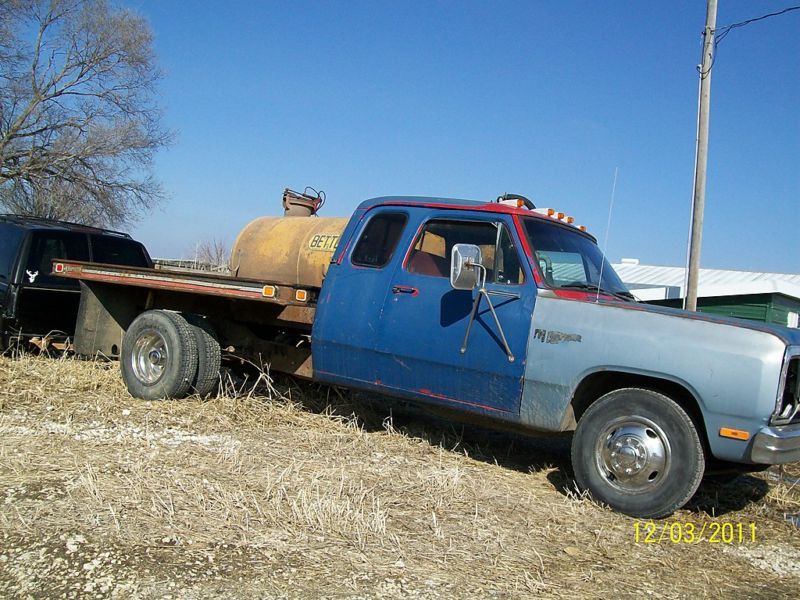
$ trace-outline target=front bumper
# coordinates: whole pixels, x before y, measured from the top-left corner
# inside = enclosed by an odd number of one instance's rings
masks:
[[[800,461],[800,424],[793,424],[784,426],[764,427],[755,435],[751,452],[751,459],[753,463],[768,464],[782,464],[791,462]]]

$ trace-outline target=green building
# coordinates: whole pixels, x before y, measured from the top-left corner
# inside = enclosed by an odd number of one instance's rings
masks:
[[[800,274],[765,273],[729,270],[701,269],[698,288],[698,311],[776,324],[797,328],[800,324]],[[642,265],[631,259],[624,259],[621,263],[612,265],[634,295],[641,300],[652,304],[682,308],[685,269],[680,267],[669,267]]]

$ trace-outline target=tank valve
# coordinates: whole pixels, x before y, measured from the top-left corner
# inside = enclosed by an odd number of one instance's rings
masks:
[[[288,188],[284,188],[283,198],[284,216],[289,217],[307,217],[316,215],[317,211],[321,208],[325,201],[325,194],[322,190],[318,192],[312,188],[307,187],[302,194]]]

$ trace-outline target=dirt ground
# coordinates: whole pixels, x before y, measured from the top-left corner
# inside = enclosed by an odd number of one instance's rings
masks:
[[[616,514],[575,492],[568,463],[568,439],[531,440],[489,433],[437,420],[391,416],[378,399],[371,402],[328,388],[280,378],[257,394],[166,402],[136,401],[126,393],[115,364],[28,357],[0,359],[0,592],[2,598],[347,598],[688,597],[800,597],[800,539],[797,526],[785,517],[800,513],[800,465],[741,477],[725,487],[707,481],[687,508],[654,525]]]

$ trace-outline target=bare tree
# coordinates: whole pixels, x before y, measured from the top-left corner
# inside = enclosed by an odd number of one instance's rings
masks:
[[[160,77],[152,50],[152,35],[147,21],[129,11],[111,8],[105,0],[0,0],[0,206],[16,213],[75,220],[96,225],[120,225],[131,221],[163,200],[163,190],[151,174],[151,163],[155,152],[169,143],[170,135],[160,126],[160,112],[154,100],[154,86]]]
[[[229,261],[230,250],[226,241],[218,238],[214,238],[199,242],[196,247],[196,254],[195,259],[197,263],[205,264],[210,266],[216,270],[228,270],[229,266],[228,259]]]

